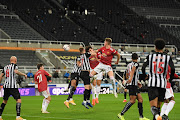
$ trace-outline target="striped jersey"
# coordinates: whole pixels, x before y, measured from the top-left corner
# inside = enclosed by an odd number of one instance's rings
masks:
[[[138,71],[139,64],[136,62],[132,62],[128,64],[127,69],[128,75],[130,79],[130,74],[132,70],[133,66],[134,67],[136,68],[134,73],[133,78],[131,82],[132,83],[127,84],[129,85],[136,86],[138,85],[139,73],[139,69]]]
[[[168,69],[168,64],[171,68],[171,77],[172,79],[175,71],[174,64],[170,56],[159,52],[155,52],[157,53],[154,53],[150,55],[148,55],[146,59],[144,65],[143,63],[142,71],[144,75],[146,74],[145,71],[146,67],[149,65],[149,78],[148,87],[155,87],[162,88],[166,88],[166,84],[167,82],[166,77]]]
[[[72,73],[79,73],[80,75],[81,69],[82,68],[77,65],[77,61],[81,61],[81,60],[79,56],[75,59],[75,63],[73,68]]]
[[[81,70],[84,71],[89,71],[90,69],[90,65],[89,58],[91,55],[91,54],[87,52],[88,53],[85,53],[80,56],[81,62]]]
[[[17,82],[16,84],[17,77],[16,72],[15,74],[14,70],[18,70],[18,66],[15,64],[11,63],[11,64],[5,66],[2,73],[4,73],[5,77],[4,89],[5,88],[17,88]]]

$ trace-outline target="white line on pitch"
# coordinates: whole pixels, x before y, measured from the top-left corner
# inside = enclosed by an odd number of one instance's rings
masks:
[[[70,118],[66,118],[54,117],[50,117],[38,116],[34,116],[22,115],[25,117],[38,118],[49,118],[53,119],[66,120],[64,119],[71,120],[90,120],[88,119],[82,119]],[[9,116],[14,116],[16,115],[8,114],[4,114],[2,115]]]

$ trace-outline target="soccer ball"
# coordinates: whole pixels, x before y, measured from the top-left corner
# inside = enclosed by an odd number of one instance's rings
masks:
[[[70,46],[67,44],[66,43],[63,47],[63,48],[65,51],[69,51],[70,50]]]

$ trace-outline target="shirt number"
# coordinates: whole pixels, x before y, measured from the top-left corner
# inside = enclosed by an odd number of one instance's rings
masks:
[[[9,69],[7,69],[6,72],[6,77],[9,77]]]
[[[42,75],[41,74],[37,76],[37,78],[39,81],[39,83],[42,82]]]
[[[157,71],[158,74],[160,74],[164,73],[164,68],[161,66],[165,63],[163,62],[159,62],[158,69],[159,67],[159,71]],[[154,73],[156,73],[156,71],[157,62],[154,61],[153,63],[154,65]]]

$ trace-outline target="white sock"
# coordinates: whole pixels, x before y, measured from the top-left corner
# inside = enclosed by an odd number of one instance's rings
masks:
[[[87,103],[90,103],[90,100],[87,100]]]
[[[73,99],[71,97],[69,101],[72,101]]]
[[[44,110],[46,111],[48,106],[50,102],[51,101],[47,100],[45,102],[45,109]]]
[[[160,116],[164,115],[168,105],[168,103],[164,103],[161,109],[161,111]]]
[[[42,108],[44,112],[45,109],[45,104],[46,98],[44,98],[42,104]]]
[[[20,117],[21,116],[16,116],[16,119]]]
[[[86,101],[83,101],[84,104],[86,104]]]
[[[0,116],[1,119],[3,117],[1,116]]]
[[[116,85],[114,77],[113,80],[111,77],[112,83],[113,81],[112,87],[113,85],[113,92],[115,95],[116,91]]]
[[[96,98],[98,98],[100,93],[100,86],[97,86],[96,91]]]
[[[156,120],[157,120],[157,119],[159,116],[159,114],[158,114],[155,116]]]
[[[165,112],[165,116],[166,114],[168,117],[169,112],[173,109],[175,102],[176,101],[172,100],[168,103],[167,108]]]
[[[93,86],[92,84],[92,98],[95,99],[95,96],[96,86]]]

